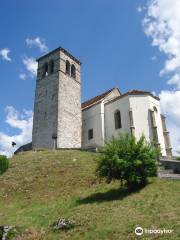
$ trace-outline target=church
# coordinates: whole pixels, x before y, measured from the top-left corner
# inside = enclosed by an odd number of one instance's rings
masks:
[[[34,108],[33,130],[32,137],[32,145],[33,149],[45,148],[52,149],[80,149],[93,150],[101,147],[114,136],[115,138],[120,133],[130,133],[138,139],[144,134],[147,141],[153,141],[161,150],[162,156],[172,156],[172,150],[170,142],[169,132],[167,131],[165,117],[161,114],[160,105],[160,99],[152,94],[151,92],[139,90],[133,90],[123,93],[117,88],[113,88],[87,101],[81,103],[81,62],[64,48],[60,47],[37,59],[38,64],[36,86]]]

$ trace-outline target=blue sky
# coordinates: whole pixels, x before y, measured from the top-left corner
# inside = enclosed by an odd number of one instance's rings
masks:
[[[8,48],[10,51],[8,54],[9,60],[3,59],[1,54],[0,59],[1,87],[0,88],[0,132],[9,136],[13,136],[21,133],[24,129],[11,122],[12,115],[14,120],[27,120],[29,116],[23,109],[30,111],[33,107],[35,84],[35,77],[27,68],[23,61],[24,60],[37,58],[45,53],[36,44],[27,44],[27,39],[32,40],[37,38],[47,47],[49,51],[59,46],[61,46],[70,51],[73,55],[81,60],[82,64],[82,101],[96,95],[113,87],[119,87],[123,93],[131,89],[139,89],[153,91],[157,94],[166,93],[171,90],[176,91],[174,85],[167,84],[169,75],[160,76],[160,72],[164,67],[165,62],[168,57],[164,51],[160,50],[160,45],[152,46],[153,34],[144,33],[148,26],[143,27],[142,22],[148,11],[150,4],[145,0],[135,1],[137,0],[93,0],[89,1],[79,0],[74,1],[56,0],[34,1],[15,0],[13,1],[7,0],[1,2],[0,15],[0,27],[1,31],[0,44],[0,50]],[[0,150],[3,151],[0,142]],[[7,108],[7,106],[12,106],[13,108]],[[157,0],[160,5],[161,0]]]

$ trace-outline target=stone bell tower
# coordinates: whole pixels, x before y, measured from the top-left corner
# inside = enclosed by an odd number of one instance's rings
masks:
[[[33,148],[47,148],[51,149],[56,148],[81,148],[81,127],[82,123],[81,118],[81,77],[80,70],[81,64],[79,60],[74,57],[67,51],[61,47],[60,47],[37,59],[38,65],[36,87],[35,95],[34,112],[32,143]]]

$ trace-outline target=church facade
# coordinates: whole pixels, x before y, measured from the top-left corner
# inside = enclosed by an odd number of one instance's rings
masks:
[[[105,142],[120,133],[128,133],[134,135],[138,140],[143,133],[148,141],[154,141],[156,145],[160,147],[163,156],[172,156],[172,151],[169,134],[166,127],[165,117],[161,114],[160,105],[160,99],[147,91],[133,90],[126,93],[122,94],[118,88],[114,88],[81,104],[81,76],[80,71],[81,65],[80,61],[64,49],[60,47],[38,59],[38,66],[36,86],[34,110],[34,116],[32,142],[33,148],[58,148],[69,149],[73,148],[94,149],[104,146]]]

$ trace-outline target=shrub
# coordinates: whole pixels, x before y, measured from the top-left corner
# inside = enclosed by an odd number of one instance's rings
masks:
[[[0,155],[0,174],[2,174],[8,169],[9,165],[9,161],[6,156]]]
[[[180,156],[178,156],[177,155],[176,160],[180,160]]]
[[[128,187],[131,188],[141,187],[146,185],[148,181],[148,177],[155,176],[157,175],[157,160],[159,156],[160,151],[151,143],[146,142],[144,135],[137,141],[133,136],[126,134],[124,135],[119,135],[118,138],[113,138],[108,142],[107,142],[105,146],[96,170],[97,174],[101,177],[105,177],[109,183],[110,182],[115,179],[121,180],[121,183],[125,182]]]

